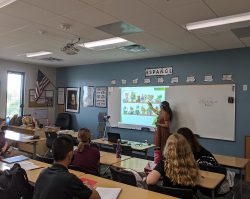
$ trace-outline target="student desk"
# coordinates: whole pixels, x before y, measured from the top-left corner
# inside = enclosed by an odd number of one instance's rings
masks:
[[[39,141],[47,140],[45,138],[33,139],[31,139],[32,136],[25,134],[16,132],[9,130],[5,130],[5,138],[8,140],[32,145],[33,151],[33,158],[35,158],[36,154],[36,146]]]
[[[116,163],[119,162],[123,161],[132,157],[128,156],[122,155],[121,158],[116,158],[116,154],[115,153],[111,153],[102,151],[100,151],[100,163],[102,164],[111,165]]]
[[[127,141],[126,142],[125,144],[120,144],[122,145],[131,146],[132,150],[139,152],[141,152],[145,154],[145,159],[147,159],[148,149],[153,148],[155,148],[155,145],[153,144],[148,144],[137,142],[125,140],[121,140],[123,141]],[[104,145],[109,146],[114,146],[112,145],[116,143],[113,143],[106,140],[100,139],[94,139],[96,140],[92,140],[92,142],[100,145],[100,146]]]
[[[39,175],[43,169],[48,167],[52,165],[46,163],[30,159],[26,161],[28,161],[34,163],[36,165],[41,167],[42,168],[38,168],[33,170],[26,171],[28,178],[30,183],[34,185]],[[82,172],[77,171],[73,170],[69,170],[69,172],[75,175],[79,178],[83,177],[84,173]],[[8,164],[0,161],[0,170],[4,170],[9,169],[9,168]]]
[[[242,199],[243,183],[243,172],[245,169],[249,161],[249,159],[235,157],[222,155],[214,154],[213,154],[215,158],[218,162],[221,165],[227,167],[233,168],[239,170],[240,174],[240,191],[241,197]]]
[[[120,188],[122,189],[118,198],[121,199],[130,199],[134,198],[147,199],[172,199],[176,198],[168,195],[161,194],[147,190],[135,187],[121,183],[110,180],[92,175],[88,174],[86,174],[82,177],[93,180],[97,182],[96,187],[105,187],[116,188]]]
[[[213,190],[212,191],[212,198],[214,198],[214,190],[217,185],[224,179],[225,175],[217,173],[207,171],[199,170],[200,177],[199,180],[198,185],[205,188]],[[132,158],[113,164],[113,166],[125,169],[132,169],[137,171],[138,172],[144,172],[144,169],[148,162],[153,162],[143,159],[136,158]]]

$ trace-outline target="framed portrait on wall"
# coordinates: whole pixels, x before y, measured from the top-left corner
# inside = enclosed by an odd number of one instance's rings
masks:
[[[71,112],[78,113],[80,108],[80,88],[74,87],[76,88],[66,88],[66,99],[65,108],[66,112]]]

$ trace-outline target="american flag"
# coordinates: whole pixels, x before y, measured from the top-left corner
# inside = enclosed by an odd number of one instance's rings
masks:
[[[35,101],[37,101],[39,99],[43,92],[45,87],[50,83],[50,80],[39,70],[38,69],[38,74],[36,83],[35,94]]]

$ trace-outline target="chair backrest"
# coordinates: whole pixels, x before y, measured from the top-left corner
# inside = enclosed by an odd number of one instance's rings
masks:
[[[52,145],[54,141],[57,137],[58,136],[56,132],[45,131],[46,141],[46,145],[50,150],[52,147]]]
[[[45,157],[38,154],[36,154],[35,160],[47,163],[49,164],[53,164],[54,160],[53,158]]]
[[[185,188],[168,187],[160,185],[148,185],[148,189],[152,191],[173,196],[176,197],[186,199],[193,199],[194,194],[195,195],[194,191],[190,188],[191,189]]]
[[[76,137],[74,137],[70,134],[65,134],[67,133],[63,134],[65,133],[61,133],[57,136],[63,136],[67,137],[72,140],[73,145],[76,146],[79,144],[79,143]]]
[[[132,156],[132,150],[131,146],[123,145],[121,145],[121,154],[124,155],[128,156]],[[113,144],[114,152],[116,152],[116,150],[117,144]]]
[[[55,126],[60,127],[61,131],[62,130],[70,129],[71,125],[71,115],[67,113],[59,113],[56,119]]]
[[[96,175],[96,176],[100,176],[100,174],[98,173],[89,172],[89,170],[85,169],[85,168],[74,165],[69,165],[68,168],[74,170],[82,172],[89,174]]]
[[[116,169],[115,167],[110,167],[110,169],[112,177],[113,180],[119,182],[134,186],[137,186],[137,184],[134,174],[128,171]]]
[[[115,133],[109,132],[107,133],[108,139],[108,141],[113,143],[117,143],[117,140],[120,139],[121,139],[120,134],[119,133]]]

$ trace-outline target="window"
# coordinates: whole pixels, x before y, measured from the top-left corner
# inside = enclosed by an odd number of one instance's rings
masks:
[[[20,116],[24,115],[23,114],[23,100],[24,82],[24,73],[18,72],[8,72],[7,79],[7,102],[6,113],[6,117],[12,117],[16,114],[18,114]]]

